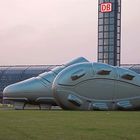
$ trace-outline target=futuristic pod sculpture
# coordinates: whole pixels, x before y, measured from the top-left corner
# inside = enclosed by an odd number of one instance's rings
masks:
[[[14,101],[15,109],[24,109],[24,107],[27,103],[30,104],[39,104],[41,108],[42,103],[43,104],[53,105],[57,105],[54,98],[52,94],[52,85],[53,81],[59,72],[63,70],[65,68],[71,65],[78,63],[84,62],[88,62],[89,61],[82,57],[75,59],[66,64],[59,67],[57,67],[53,69],[49,72],[44,72],[46,73],[41,74],[37,77],[29,78],[31,79],[26,80],[10,85],[4,89],[3,94],[3,99],[5,100],[9,100]]]
[[[140,110],[140,75],[132,71],[118,67],[114,67],[106,64],[96,63],[92,63],[86,62],[88,63],[81,63],[73,65],[68,67],[58,74],[53,83],[53,88],[52,86],[53,93],[58,105],[60,105],[63,109],[78,110]]]

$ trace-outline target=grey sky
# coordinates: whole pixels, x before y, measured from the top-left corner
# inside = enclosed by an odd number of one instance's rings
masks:
[[[97,16],[98,8],[97,6],[98,0],[0,0],[0,65],[19,64],[60,64],[71,59],[75,57],[81,56],[85,57],[91,61],[96,61],[97,53]],[[139,8],[140,2],[139,0],[134,0],[133,3],[129,0],[122,0],[122,36],[121,63],[140,63],[140,26],[140,12]]]

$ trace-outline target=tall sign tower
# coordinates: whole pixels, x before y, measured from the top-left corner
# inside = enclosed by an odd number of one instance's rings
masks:
[[[119,66],[120,64],[120,55],[121,37],[121,0],[98,0],[98,62],[106,63],[115,66]]]

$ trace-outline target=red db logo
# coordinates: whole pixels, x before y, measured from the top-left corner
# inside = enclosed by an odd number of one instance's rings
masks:
[[[104,12],[102,13],[107,12],[111,12],[112,10],[112,3],[102,3],[101,6],[101,12]]]

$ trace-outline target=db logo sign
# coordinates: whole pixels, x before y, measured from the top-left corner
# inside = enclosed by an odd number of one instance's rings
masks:
[[[111,12],[112,10],[112,3],[102,3],[101,6],[101,12],[105,13],[106,12]]]

